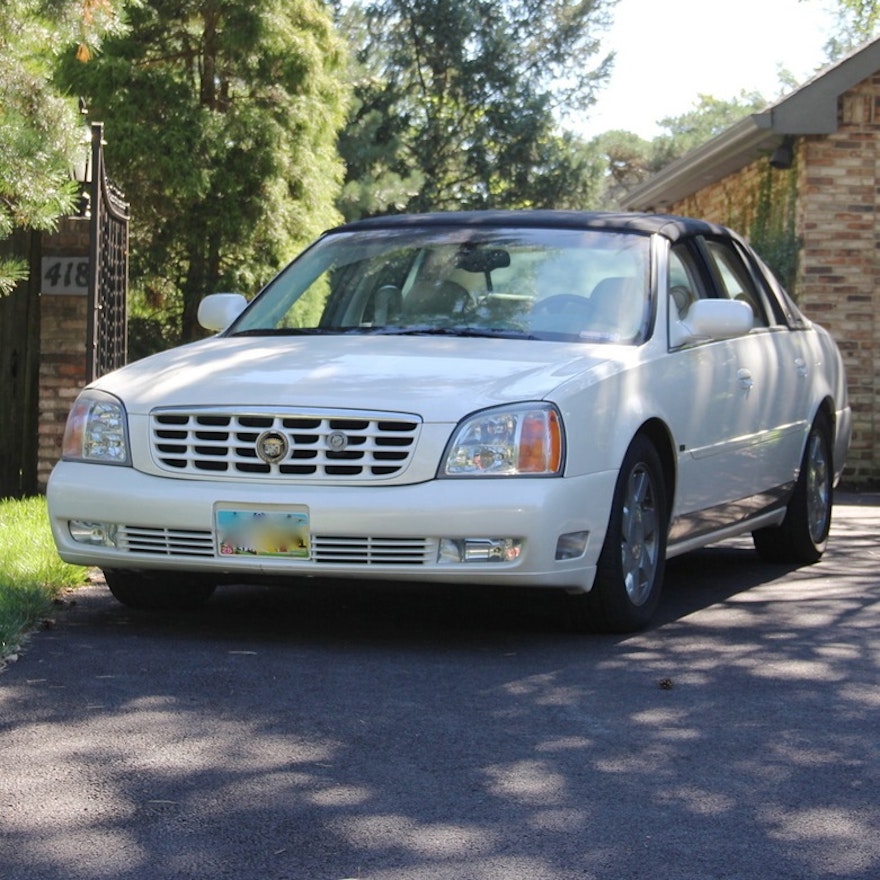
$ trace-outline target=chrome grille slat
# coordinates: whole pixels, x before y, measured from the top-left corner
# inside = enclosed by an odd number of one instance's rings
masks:
[[[423,565],[436,557],[437,540],[421,538],[383,538],[328,536],[312,536],[311,541],[312,560],[316,563],[359,564],[384,564],[388,565],[403,564]]]
[[[291,477],[337,480],[389,479],[403,472],[412,459],[421,423],[416,417],[386,413],[303,412],[299,413],[250,411],[238,412],[215,408],[207,409],[153,411],[150,421],[151,456],[159,468],[173,474],[206,474],[218,479],[229,478]],[[257,438],[268,429],[286,436],[290,449],[282,462],[269,464],[259,458],[256,449]],[[347,445],[343,450],[332,449],[327,438],[336,432],[345,434]]]
[[[171,556],[187,556],[214,557],[214,539],[211,531],[181,530],[128,526],[121,526],[118,531],[119,549],[124,552],[153,554]]]
[[[432,538],[384,538],[315,535],[311,537],[311,564],[364,565],[427,565],[436,559],[438,541]],[[119,550],[124,553],[160,555],[184,558],[215,556],[214,533],[208,530],[178,530],[159,527],[144,527],[127,525],[119,527],[117,538]],[[297,567],[310,563],[297,561]]]

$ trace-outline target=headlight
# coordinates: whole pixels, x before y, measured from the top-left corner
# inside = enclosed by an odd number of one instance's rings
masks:
[[[440,476],[555,476],[561,473],[564,456],[564,439],[561,415],[556,408],[549,404],[533,403],[483,411],[466,419],[457,429],[447,449]]]
[[[79,395],[68,417],[63,440],[62,455],[63,459],[122,465],[130,465],[129,448],[127,433],[127,415],[122,402],[112,395],[96,390],[86,390]]]

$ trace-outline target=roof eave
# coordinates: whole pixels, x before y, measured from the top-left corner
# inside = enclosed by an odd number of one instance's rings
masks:
[[[621,202],[624,210],[662,210],[697,191],[742,168],[764,155],[778,144],[778,134],[774,131],[772,112],[767,111],[746,117],[714,138],[669,164],[657,174],[630,190]]]
[[[782,137],[831,134],[837,130],[839,97],[854,86],[877,73],[880,68],[880,39],[875,39],[856,50],[838,63],[819,73],[803,86],[761,112],[748,116],[706,143],[672,163],[648,180],[631,189],[622,200],[622,207],[627,210],[655,211],[662,210],[751,163],[776,148]]]

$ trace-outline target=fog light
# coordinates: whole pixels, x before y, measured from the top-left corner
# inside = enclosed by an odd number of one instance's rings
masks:
[[[588,530],[564,534],[558,537],[555,556],[557,561],[579,558],[585,553],[589,535]]]
[[[118,528],[116,524],[109,523],[82,521],[70,521],[68,525],[71,536],[77,543],[117,548],[116,540]]]
[[[470,562],[508,562],[516,560],[521,555],[522,543],[521,539],[501,538],[479,538],[451,539],[445,538],[440,540],[437,560],[439,564]]]
[[[464,561],[464,554],[463,541],[452,539],[444,538],[440,540],[437,561],[440,564],[455,563],[460,563]]]

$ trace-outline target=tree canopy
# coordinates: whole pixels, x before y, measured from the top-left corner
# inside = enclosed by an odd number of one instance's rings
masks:
[[[837,26],[825,45],[825,50],[829,60],[835,61],[861,44],[873,39],[880,30],[880,4],[875,0],[837,0]]]
[[[561,114],[584,112],[609,73],[612,55],[596,60],[612,0],[368,0],[348,6],[339,21],[354,48],[351,75],[355,98],[339,147],[348,167],[341,207],[349,218],[392,210],[418,211],[445,208],[530,207],[556,204],[589,191],[596,180],[590,158],[578,149],[574,139],[560,133]]]
[[[197,307],[204,294],[223,289],[253,291],[315,234],[338,219],[333,206],[342,171],[334,146],[345,108],[346,88],[341,75],[344,55],[330,16],[318,0],[146,0],[129,6],[128,32],[106,40],[100,53],[87,65],[68,59],[59,69],[59,83],[87,100],[93,118],[107,121],[107,166],[132,204],[131,266],[134,286],[149,302],[177,308],[182,340],[198,336]]]
[[[82,130],[76,101],[63,97],[52,85],[52,65],[60,56],[78,54],[85,59],[99,42],[102,34],[117,24],[109,0],[5,0],[0,6],[0,131],[0,242],[16,230],[53,228],[60,216],[72,210],[77,191],[69,172],[82,147]],[[26,267],[20,260],[0,259],[0,295],[7,293],[26,276]]]
[[[603,133],[593,140],[592,145],[605,162],[604,188],[599,198],[599,206],[607,208],[616,208],[620,198],[626,191],[686,153],[719,134],[745,116],[766,107],[767,100],[757,92],[743,92],[731,99],[720,99],[707,95],[699,95],[690,110],[679,116],[660,119],[656,124],[665,131],[650,141],[624,130],[615,130]]]

